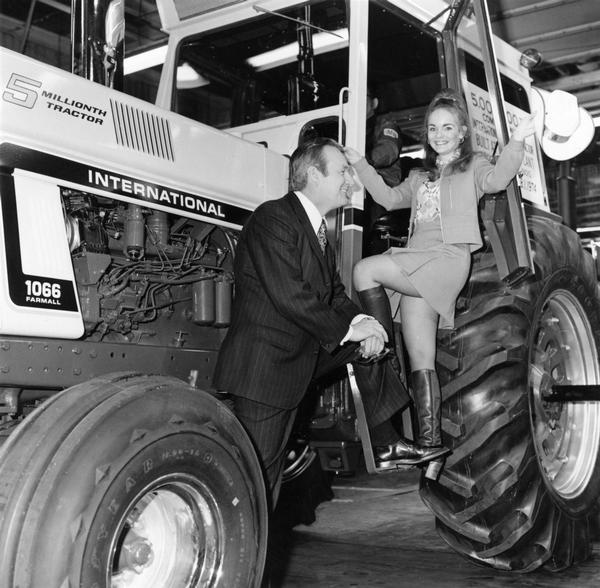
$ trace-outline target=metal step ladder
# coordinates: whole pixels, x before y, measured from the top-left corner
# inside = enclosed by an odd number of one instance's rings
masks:
[[[351,363],[347,363],[346,367],[356,415],[358,433],[360,437],[362,446],[366,469],[369,474],[382,474],[392,472],[405,471],[417,466],[414,466],[399,462],[386,462],[387,465],[378,465],[375,459],[370,433],[367,423],[366,414],[360,391],[356,379],[354,372],[354,368]],[[445,460],[442,458],[428,462],[425,477],[429,479],[436,480],[439,476]]]

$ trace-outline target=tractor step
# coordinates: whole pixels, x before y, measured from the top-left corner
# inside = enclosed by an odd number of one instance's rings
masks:
[[[346,366],[356,414],[356,418],[358,433],[360,437],[362,446],[366,469],[369,474],[378,474],[408,470],[416,466],[392,460],[379,464],[376,462],[373,450],[370,433],[367,423],[366,414],[360,391],[357,383],[352,364],[348,363]]]

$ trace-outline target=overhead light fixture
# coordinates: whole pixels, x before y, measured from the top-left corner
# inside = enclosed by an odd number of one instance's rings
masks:
[[[192,89],[207,85],[211,82],[202,76],[192,67],[186,62],[185,62],[177,68],[177,73],[176,84],[178,89]]]
[[[124,76],[153,67],[164,64],[167,52],[167,46],[160,46],[129,57],[125,58],[124,63]],[[177,89],[191,89],[207,85],[211,82],[202,76],[193,68],[185,62],[177,67]]]
[[[165,62],[167,51],[167,45],[162,45],[125,58],[123,66],[124,71],[124,75],[129,75],[133,73],[159,65],[163,64]]]
[[[264,53],[249,58],[245,61],[258,71],[270,69],[295,61],[299,52],[299,44],[295,42]],[[345,28],[330,32],[323,32],[315,34],[312,39],[313,45],[313,51],[315,55],[347,47],[348,45],[348,29]]]

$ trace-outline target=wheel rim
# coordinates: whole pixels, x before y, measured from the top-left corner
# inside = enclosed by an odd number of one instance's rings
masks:
[[[285,459],[282,481],[287,483],[301,475],[306,471],[317,457],[316,452],[312,449],[307,441],[303,439],[294,439],[289,442]]]
[[[200,586],[214,586],[220,575],[224,538],[222,518],[217,499],[210,490],[191,477],[179,475],[158,480],[143,490],[128,507],[113,537],[107,571],[107,586],[114,588],[190,588]]]
[[[600,382],[597,351],[592,330],[584,310],[574,295],[565,290],[556,290],[545,302],[534,333],[530,366],[531,414],[533,435],[536,452],[547,486],[562,499],[571,500],[581,495],[587,487],[593,472],[600,442],[600,403],[589,402],[563,403],[543,401],[543,396],[549,393],[553,384],[595,384]]]

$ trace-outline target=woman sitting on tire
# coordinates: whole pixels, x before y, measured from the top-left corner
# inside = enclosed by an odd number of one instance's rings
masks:
[[[411,207],[409,238],[406,248],[392,247],[385,253],[364,258],[354,267],[353,282],[364,310],[383,324],[392,342],[392,320],[386,288],[399,292],[402,331],[411,366],[411,382],[419,429],[416,445],[402,442],[378,449],[377,456],[381,463],[424,462],[439,457],[444,453],[441,432],[441,394],[435,366],[437,328],[453,328],[456,299],[468,278],[472,253],[482,246],[478,217],[478,201],[486,193],[494,193],[504,190],[518,171],[523,159],[525,138],[534,132],[533,115],[522,119],[494,165],[482,154],[473,152],[468,112],[463,98],[454,90],[444,89],[435,96],[426,111],[424,134],[424,168],[411,170],[409,176],[398,186],[388,187],[377,173],[355,149],[345,148],[346,156],[373,199],[388,210]]]

